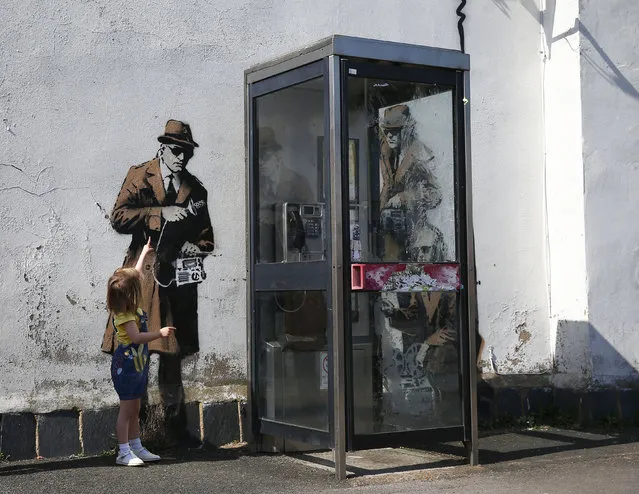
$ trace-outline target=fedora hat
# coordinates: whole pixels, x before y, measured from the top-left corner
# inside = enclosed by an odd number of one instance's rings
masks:
[[[180,121],[171,119],[166,122],[164,134],[158,137],[158,141],[164,144],[176,144],[191,148],[199,146],[193,139],[189,125]]]
[[[271,127],[260,127],[258,130],[258,149],[261,151],[268,151],[275,152],[279,151],[281,147],[277,141],[275,133]]]
[[[405,126],[410,114],[408,106],[403,104],[393,106],[385,108],[379,124],[381,128],[401,128]]]

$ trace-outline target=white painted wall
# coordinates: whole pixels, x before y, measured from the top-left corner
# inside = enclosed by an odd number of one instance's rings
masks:
[[[543,40],[544,71],[545,139],[546,154],[545,167],[546,182],[547,260],[549,278],[550,328],[550,349],[555,358],[557,374],[553,380],[557,386],[587,385],[592,375],[589,363],[589,343],[584,224],[583,164],[582,153],[582,102],[579,46],[580,40],[579,33],[574,27],[579,15],[579,0],[568,0],[559,3],[545,2]]]
[[[601,384],[639,382],[639,342],[637,301],[639,297],[639,229],[637,225],[637,193],[639,182],[639,3],[630,1],[616,0],[605,2],[582,0],[580,14],[584,174],[586,250],[592,375],[595,382]]]
[[[365,0],[316,2],[257,0],[171,2],[167,0],[136,2],[98,0],[93,2],[5,0],[0,6],[0,117],[7,122],[0,130],[0,248],[0,301],[0,412],[100,406],[117,403],[109,378],[109,357],[98,352],[106,314],[104,310],[105,280],[122,259],[130,237],[115,234],[106,218],[129,166],[151,159],[158,148],[156,138],[168,117],[189,121],[200,147],[188,168],[206,185],[216,240],[215,255],[206,259],[207,281],[200,286],[200,354],[185,363],[187,394],[191,398],[212,399],[243,395],[246,365],[245,332],[244,147],[243,70],[335,33],[458,49],[456,3],[433,0]],[[544,211],[542,71],[539,10],[531,1],[493,0],[467,4],[466,47],[471,56],[473,177],[479,297],[480,332],[486,340],[483,368],[509,374],[546,372],[551,368]]]
[[[544,202],[542,92],[542,63],[540,55],[540,17],[538,7],[530,2],[494,0],[487,2],[468,2],[467,50],[471,57],[471,73],[473,201],[479,300],[479,330],[486,342],[482,357],[482,370],[501,374],[545,373],[551,369],[548,322],[543,211]]]

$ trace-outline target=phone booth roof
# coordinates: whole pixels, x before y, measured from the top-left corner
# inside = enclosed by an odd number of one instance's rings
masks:
[[[306,47],[264,63],[253,66],[245,71],[246,82],[250,84],[313,62],[332,55],[355,58],[415,65],[468,71],[470,67],[470,57],[465,53],[455,50],[395,42],[340,35],[332,35]]]

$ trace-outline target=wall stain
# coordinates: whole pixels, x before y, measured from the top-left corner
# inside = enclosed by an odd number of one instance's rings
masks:
[[[101,212],[102,212],[105,219],[109,220],[110,218],[109,214],[106,211],[102,206],[101,204],[96,201],[95,202],[95,203]]]
[[[530,340],[532,336],[531,332],[526,329],[526,322],[522,322],[517,326],[515,330],[518,334],[518,338],[519,342],[514,349],[515,353],[519,352],[526,343]]]
[[[44,289],[41,285],[37,285],[34,291],[35,291],[34,295],[37,300],[37,304],[30,304],[31,308],[35,305],[35,311],[29,315],[28,329],[27,336],[30,339],[37,345],[43,344],[45,337],[45,329],[47,317],[45,313],[45,308],[47,304],[47,298]]]
[[[222,357],[215,354],[209,354],[202,358],[198,354],[189,362],[185,358],[183,369],[183,377],[185,381],[193,381],[207,387],[213,387],[222,385],[237,384],[246,384],[245,373],[239,367],[238,363],[230,357]]]
[[[73,307],[79,303],[78,300],[77,300],[69,295],[69,293],[67,293],[66,296],[67,299]],[[87,311],[87,310],[86,306],[82,305],[79,306],[82,310]]]
[[[60,346],[52,348],[49,351],[51,359],[57,362],[64,363],[74,364],[77,360],[77,356],[70,350],[68,344],[60,344]]]

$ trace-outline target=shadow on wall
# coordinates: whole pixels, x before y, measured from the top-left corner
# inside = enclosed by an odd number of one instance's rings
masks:
[[[639,371],[628,361],[587,321],[571,321],[563,320],[558,322],[555,350],[555,386],[560,388],[567,387],[583,388],[588,387],[604,387],[613,386],[619,388],[639,388]]]
[[[511,9],[506,0],[491,0],[496,7],[507,17],[510,19],[512,17],[511,14]]]
[[[512,18],[510,3],[518,3],[543,27],[544,31],[546,44],[549,51],[552,41],[552,37],[556,8],[556,0],[546,0],[544,11],[539,8],[534,0],[491,0],[493,3],[504,15],[510,19]]]
[[[484,427],[551,425],[562,427],[601,426],[606,427],[623,424],[639,425],[639,370],[627,360],[587,321],[560,320],[558,324],[553,373],[538,375],[500,375],[480,380],[478,387],[478,410],[480,423]]]
[[[590,31],[579,19],[575,19],[574,26],[563,33],[553,36],[557,0],[546,0],[544,10],[540,10],[533,0],[491,0],[496,7],[508,18],[512,18],[512,9],[510,5],[518,3],[532,16],[540,23],[544,31],[546,47],[546,56],[550,60],[553,43],[564,39],[570,44],[568,37],[579,32],[583,38],[580,48],[580,54],[584,61],[594,68],[596,72],[608,82],[616,86],[626,94],[635,99],[639,99],[639,91],[623,74],[614,62],[596,40]]]
[[[588,64],[594,68],[596,72],[608,82],[616,86],[626,94],[635,99],[639,99],[639,90],[626,78],[613,61],[604,50],[597,42],[591,33],[587,28],[579,19],[575,19],[575,23],[573,27],[564,33],[554,37],[551,41],[555,42],[565,38],[577,32],[579,32],[588,43],[581,43],[580,52],[581,56]],[[589,49],[588,45],[594,48],[594,52]]]

